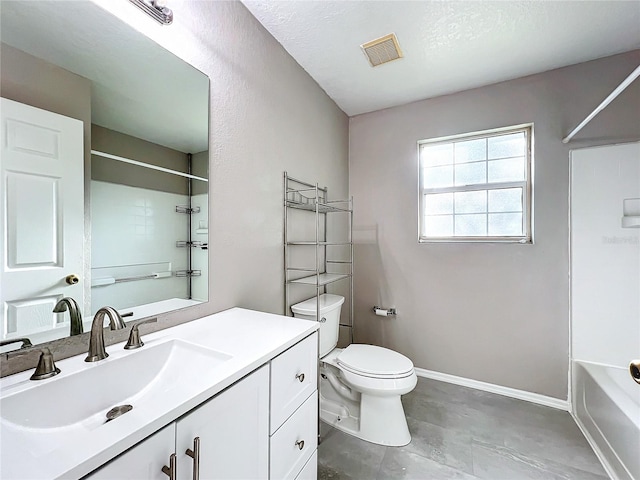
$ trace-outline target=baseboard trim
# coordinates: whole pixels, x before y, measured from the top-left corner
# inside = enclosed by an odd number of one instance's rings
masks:
[[[534,393],[475,380],[443,373],[415,367],[417,376],[445,382],[489,392],[534,403],[566,411],[569,411],[569,401]]]

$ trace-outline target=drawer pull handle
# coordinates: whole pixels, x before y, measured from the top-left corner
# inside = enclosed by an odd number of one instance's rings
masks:
[[[300,450],[302,450],[304,447],[304,440],[298,440],[300,441],[296,441],[295,444],[299,449]]]
[[[187,455],[193,459],[193,480],[199,480],[199,472],[200,450],[200,437],[195,437],[194,440],[193,450],[188,448],[185,453]]]
[[[301,383],[304,381],[305,377],[304,373],[299,373],[301,374],[297,374],[296,377]]]
[[[176,480],[176,454],[171,454],[170,457],[169,467],[166,466],[166,465],[162,467],[162,472],[168,476],[170,480]]]

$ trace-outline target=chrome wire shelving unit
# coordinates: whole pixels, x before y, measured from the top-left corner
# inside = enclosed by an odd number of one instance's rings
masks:
[[[292,315],[290,288],[295,285],[315,287],[316,309],[316,320],[320,322],[320,295],[327,292],[327,286],[336,282],[349,280],[348,304],[348,323],[340,323],[340,327],[347,327],[349,331],[349,341],[353,344],[353,262],[354,258],[353,245],[353,198],[342,200],[329,200],[327,188],[290,177],[284,171],[283,187],[284,221],[283,225],[284,249],[284,307],[285,315]],[[315,233],[314,239],[291,238],[290,213],[291,209],[306,211],[313,214]],[[327,218],[329,214],[344,215],[348,223],[345,241],[327,241],[328,222]],[[298,259],[294,265],[291,259],[292,249],[315,249],[303,260]],[[315,261],[313,266],[297,264],[310,262],[313,257]]]

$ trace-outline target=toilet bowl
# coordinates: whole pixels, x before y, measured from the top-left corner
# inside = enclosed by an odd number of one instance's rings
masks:
[[[353,344],[343,349],[337,347],[340,312],[345,297],[324,293],[320,298],[319,354],[320,358],[320,419],[344,432],[373,443],[389,446],[405,446],[411,440],[400,396],[413,390],[417,382],[417,377],[411,360],[399,353],[389,349],[373,345]],[[314,297],[291,307],[295,317],[316,321],[317,301]]]

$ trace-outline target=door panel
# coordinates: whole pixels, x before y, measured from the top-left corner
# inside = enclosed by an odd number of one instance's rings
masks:
[[[6,172],[7,186],[6,192],[7,216],[6,222],[8,250],[7,255],[9,269],[51,266],[61,266],[60,240],[58,236],[60,232],[60,221],[62,217],[58,211],[60,202],[59,197],[59,178],[11,172]]]
[[[0,323],[2,327],[0,339],[22,336],[31,336],[57,327],[68,328],[69,318],[67,313],[56,314],[45,309],[64,295],[74,298],[82,308],[84,303],[84,187],[83,125],[81,121],[1,98],[1,135],[0,176],[1,180],[0,209],[2,213],[0,239],[2,262]],[[65,276],[75,273],[81,281],[73,285],[66,285]]]

